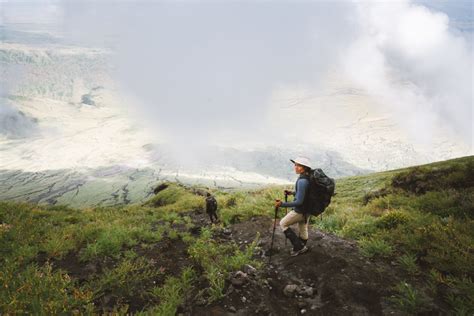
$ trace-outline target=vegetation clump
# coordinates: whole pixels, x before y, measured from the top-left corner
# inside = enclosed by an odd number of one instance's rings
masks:
[[[358,240],[362,253],[371,258],[379,257],[391,260],[396,259],[399,265],[411,276],[428,276],[434,273],[444,277],[432,278],[429,283],[421,286],[407,283],[400,284],[397,288],[398,294],[392,302],[408,313],[419,313],[425,311],[427,301],[437,299],[449,305],[451,310],[460,310],[462,315],[474,313],[474,289],[472,281],[474,274],[474,251],[474,157],[466,157],[449,161],[413,168],[345,179],[343,183],[338,183],[338,195],[334,197],[333,208],[319,220],[313,222],[322,229],[329,230],[341,236]],[[427,293],[422,287],[431,287],[432,291]]]

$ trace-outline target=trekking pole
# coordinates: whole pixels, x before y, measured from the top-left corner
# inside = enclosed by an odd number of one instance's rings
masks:
[[[274,238],[276,226],[277,215],[278,211],[278,207],[275,207],[275,213],[273,229],[272,235],[271,244],[269,252],[269,264],[271,261],[271,259],[273,247]]]

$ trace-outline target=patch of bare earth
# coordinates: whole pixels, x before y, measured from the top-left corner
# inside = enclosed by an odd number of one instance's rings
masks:
[[[385,298],[393,294],[390,289],[399,281],[393,266],[381,261],[369,261],[360,254],[354,242],[315,230],[311,230],[308,245],[310,251],[294,258],[289,255],[290,243],[285,244],[284,236],[277,225],[271,261],[268,257],[274,220],[264,217],[260,217],[231,226],[231,236],[237,243],[244,245],[252,242],[259,233],[261,250],[259,256],[265,267],[259,271],[254,271],[250,268],[244,268],[245,276],[243,283],[235,281],[235,276],[226,283],[226,296],[219,302],[206,306],[193,306],[183,314],[196,315],[360,315],[376,315],[391,314],[395,312],[385,303]]]

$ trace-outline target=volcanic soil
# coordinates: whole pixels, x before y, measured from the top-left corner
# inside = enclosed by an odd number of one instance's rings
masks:
[[[285,239],[277,224],[274,240],[273,251],[269,252],[273,227],[273,219],[266,217],[254,217],[249,220],[237,223],[224,228],[216,226],[214,230],[216,240],[223,243],[234,242],[244,248],[258,237],[257,252],[254,257],[263,264],[259,269],[249,266],[242,267],[242,271],[235,271],[226,278],[224,298],[210,304],[199,293],[208,286],[205,276],[199,277],[193,291],[185,299],[185,303],[178,308],[177,315],[187,316],[212,315],[387,315],[400,313],[391,309],[386,299],[393,293],[392,287],[401,280],[399,275],[404,274],[398,268],[389,262],[367,259],[360,254],[355,243],[315,229],[310,229],[308,245],[310,251],[295,257],[290,257],[290,243],[285,243]],[[171,274],[177,276],[185,266],[193,265],[193,260],[188,256],[186,243],[165,236],[162,240],[151,248],[142,249],[138,245],[134,250],[140,255],[152,261],[155,268],[164,273],[142,284],[143,291],[153,285],[163,284],[165,275]],[[40,255],[37,263],[41,265],[48,261],[52,264],[53,268],[67,271],[71,277],[81,283],[94,278],[99,272],[116,266],[111,259],[91,261],[86,264],[80,262],[78,254],[72,253],[60,260],[49,260]],[[106,291],[93,302],[102,312],[111,312],[117,304],[127,304],[131,313],[140,312],[148,303],[134,295],[127,297],[117,297]],[[209,220],[204,212],[196,211],[182,212],[180,216],[190,216],[195,226],[188,231],[198,237],[201,227],[209,225]],[[187,231],[184,225],[178,224],[174,229],[180,231]]]
[[[309,251],[293,258],[289,254],[291,246],[289,242],[285,243],[285,239],[277,224],[274,240],[273,251],[269,252],[274,220],[266,217],[257,217],[250,220],[235,224],[223,230],[218,238],[225,242],[230,239],[243,246],[250,243],[259,235],[257,258],[264,264],[261,269],[256,270],[248,266],[230,276],[226,284],[226,294],[223,299],[210,305],[201,300],[190,299],[178,313],[184,315],[361,315],[390,315],[399,313],[391,308],[386,299],[393,294],[393,287],[400,279],[399,275],[404,273],[390,262],[367,259],[360,254],[355,242],[342,239],[334,235],[325,233],[315,229],[310,229],[308,244]],[[201,217],[200,222],[205,222]]]

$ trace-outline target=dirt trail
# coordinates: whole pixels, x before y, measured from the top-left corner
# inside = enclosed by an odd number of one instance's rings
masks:
[[[265,264],[263,269],[255,273],[250,272],[242,285],[227,284],[227,294],[224,299],[210,306],[194,306],[189,312],[193,315],[353,315],[379,315],[396,314],[384,301],[391,293],[390,288],[398,281],[393,266],[384,262],[370,261],[360,255],[355,243],[311,228],[308,244],[309,252],[296,257],[289,256],[290,243],[285,244],[284,236],[277,226],[271,263],[265,252],[270,246],[273,219],[261,217],[231,226],[231,237],[238,243],[243,245],[251,242],[260,234],[261,259]]]
[[[310,251],[294,258],[289,255],[290,243],[285,244],[284,236],[278,226],[275,234],[274,245],[270,264],[268,254],[274,220],[266,217],[258,217],[217,230],[215,237],[221,242],[229,242],[233,240],[243,248],[259,237],[259,252],[256,257],[264,264],[261,269],[256,270],[252,267],[245,267],[239,276],[229,277],[225,286],[226,295],[223,299],[210,305],[196,293],[209,285],[204,281],[196,286],[196,292],[189,296],[186,303],[178,309],[178,315],[186,316],[213,315],[327,315],[390,315],[399,313],[391,310],[385,302],[385,298],[390,296],[393,285],[400,281],[400,271],[396,271],[397,267],[380,261],[369,261],[360,254],[354,242],[342,239],[330,234],[326,234],[314,229],[310,230],[308,245]],[[166,234],[163,239],[151,248],[133,247],[137,254],[152,261],[154,266],[161,271],[178,276],[183,267],[193,263],[187,254],[187,245],[180,240],[171,240]],[[38,256],[38,264],[42,265],[48,260],[55,269],[63,269],[80,283],[93,279],[102,271],[116,266],[116,262],[110,259],[93,260],[85,264],[80,261],[77,253],[72,253],[59,260],[48,259],[43,255]],[[120,298],[122,304],[129,304],[129,312],[134,313],[142,310],[147,303],[138,297],[119,298],[107,292],[95,300],[96,307],[105,312],[112,311]],[[181,216],[190,216],[195,226],[189,230],[192,235],[198,236],[202,227],[210,224],[206,214],[198,210],[180,213]],[[164,283],[165,273],[143,285],[143,288]],[[177,224],[171,227],[178,231],[188,231],[185,225]],[[158,221],[155,226],[162,225]]]

